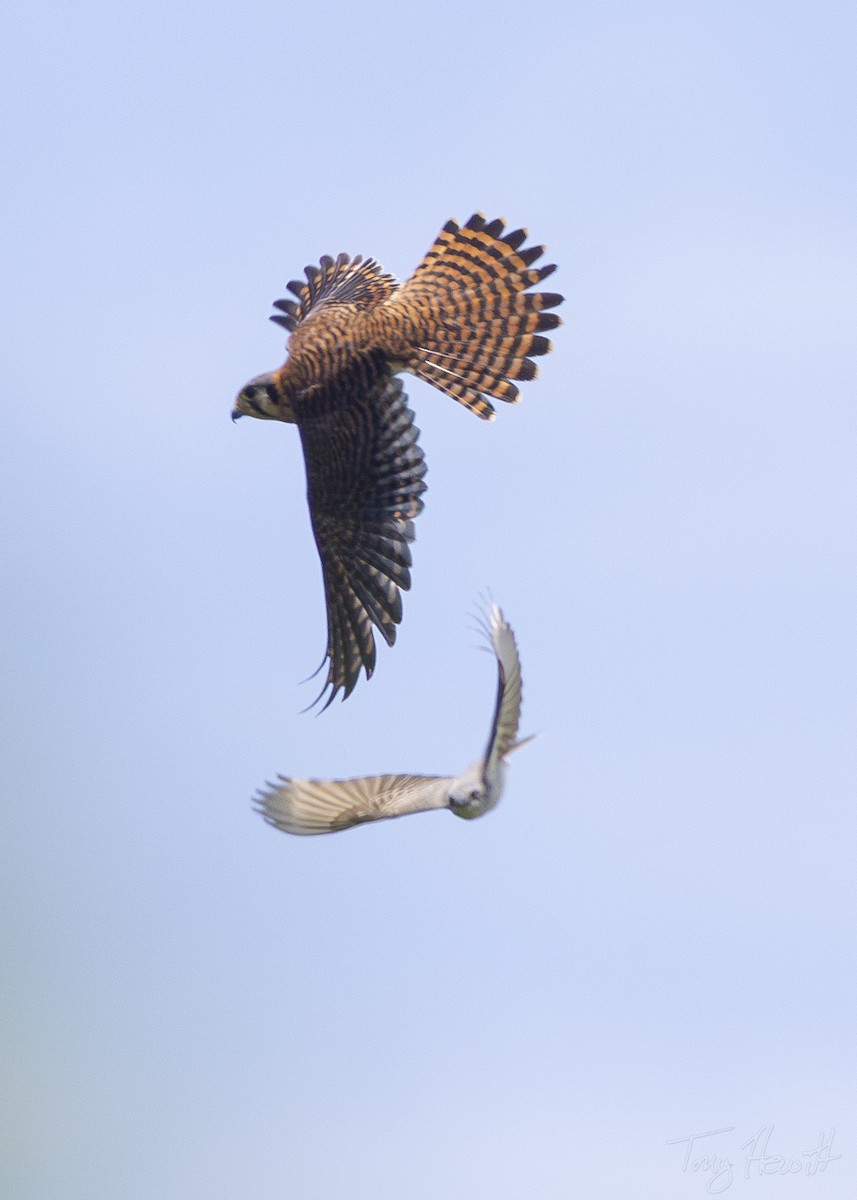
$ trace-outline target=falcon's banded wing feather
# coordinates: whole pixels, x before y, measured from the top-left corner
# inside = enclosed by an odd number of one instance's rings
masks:
[[[301,416],[299,427],[306,465],[310,514],[323,571],[328,623],[328,675],[322,692],[331,687],[325,708],[342,689],[346,698],[354,688],[362,667],[369,678],[373,673],[376,655],[373,625],[392,646],[402,614],[401,591],[409,589],[413,520],[423,508],[425,464],[416,426],[400,381],[386,374],[367,383],[358,372],[317,393]]]
[[[521,666],[514,634],[498,605],[492,605],[486,615],[485,627],[497,660],[498,670],[498,685],[494,718],[485,755],[485,774],[490,777],[507,754],[519,744],[517,740],[522,701],[522,687]]]
[[[260,791],[254,801],[258,810],[270,824],[291,834],[308,835],[334,832],[366,822],[447,807],[450,780],[445,777],[389,774],[343,780],[302,780],[279,776],[280,784],[270,784],[268,790]]]
[[[272,316],[271,320],[292,332],[311,315],[316,315],[322,306],[335,304],[351,306],[358,309],[370,308],[384,302],[397,290],[398,284],[393,276],[385,272],[375,259],[364,260],[360,254],[352,259],[342,252],[335,260],[328,255],[322,256],[319,266],[305,267],[306,281],[294,280],[286,286],[297,299],[283,299],[273,302],[279,313]]]

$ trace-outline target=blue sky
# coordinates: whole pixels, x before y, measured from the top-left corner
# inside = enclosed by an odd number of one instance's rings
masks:
[[[697,1163],[706,1151],[733,1164],[732,1196],[851,1197],[857,1151],[855,1079],[855,453],[857,214],[855,8],[844,3],[474,5],[177,3],[140,6],[30,4],[5,18],[2,371],[6,413],[0,451],[2,788],[3,1085],[12,1145],[4,1194],[23,1200],[207,1197],[489,1200],[705,1196],[715,1177]],[[282,360],[282,335],[266,318],[287,281],[324,253],[367,253],[404,278],[445,220],[478,209],[528,227],[557,263],[565,323],[539,379],[489,427],[415,379],[407,383],[430,469],[399,641],[345,704],[301,716],[324,645],[324,607],[295,430],[228,418],[237,388]],[[473,602],[489,587],[517,632],[525,678],[523,731],[542,735],[514,760],[501,808],[473,825],[435,813],[319,839],[288,839],[251,812],[252,791],[275,773],[457,772],[482,748],[493,704],[493,666],[470,631]],[[745,1146],[764,1127],[767,1149],[802,1168],[774,1178]],[[809,1177],[807,1154],[835,1129],[834,1160]],[[689,1162],[678,1139],[708,1133]]]

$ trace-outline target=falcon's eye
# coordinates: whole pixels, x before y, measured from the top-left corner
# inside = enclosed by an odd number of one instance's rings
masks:
[[[481,799],[481,793],[480,789],[475,788],[470,791],[469,795],[469,799],[474,802]]]
[[[266,389],[257,385],[254,385],[246,388],[242,394],[242,398],[256,411],[260,411],[262,400],[266,398]]]

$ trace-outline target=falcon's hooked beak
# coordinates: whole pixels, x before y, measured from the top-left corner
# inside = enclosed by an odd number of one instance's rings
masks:
[[[232,422],[236,421],[244,415],[236,405],[232,410],[231,415]]]

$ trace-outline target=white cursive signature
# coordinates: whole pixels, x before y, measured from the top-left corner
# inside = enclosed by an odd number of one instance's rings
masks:
[[[778,1175],[784,1176],[802,1174],[809,1178],[824,1172],[831,1162],[839,1160],[842,1156],[832,1152],[836,1129],[831,1129],[830,1134],[820,1133],[817,1145],[796,1157],[771,1152],[770,1145],[775,1126],[766,1124],[737,1148],[744,1152],[742,1175],[744,1179]],[[723,1142],[706,1142],[705,1139],[720,1138],[735,1131],[736,1127],[732,1126],[703,1132],[680,1138],[669,1139],[668,1144],[685,1146],[681,1169],[707,1178],[706,1191],[710,1194],[718,1194],[726,1191],[735,1180],[735,1163],[724,1151]]]

